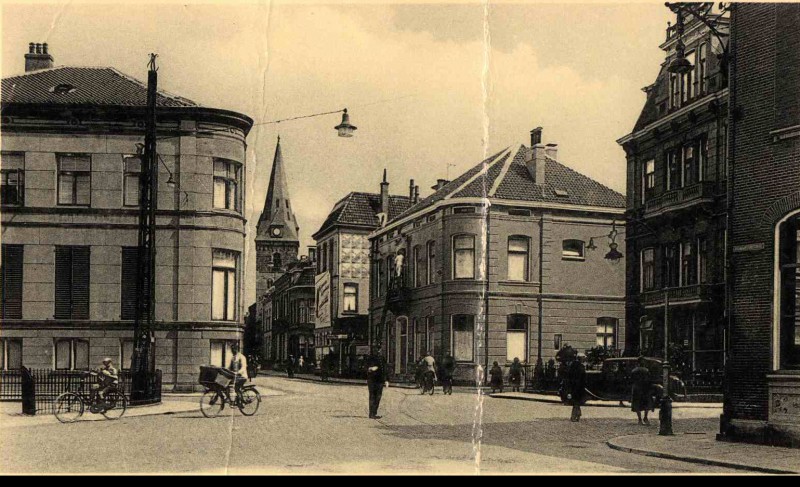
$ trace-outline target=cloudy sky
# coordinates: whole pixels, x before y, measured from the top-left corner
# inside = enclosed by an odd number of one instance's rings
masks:
[[[414,178],[425,197],[437,178],[452,177],[506,146],[529,143],[529,130],[544,126],[544,142],[559,143],[559,159],[565,164],[623,193],[625,188],[625,158],[615,140],[630,131],[645,99],[640,88],[653,82],[663,57],[659,49],[670,14],[662,3],[604,4],[477,3],[403,4],[301,4],[297,2],[254,2],[204,6],[188,0],[183,2],[104,5],[83,3],[10,5],[2,6],[2,76],[22,73],[28,42],[48,42],[56,65],[110,66],[145,81],[148,52],[159,53],[159,87],[209,106],[240,111],[260,123],[347,107],[358,130],[352,139],[337,138],[333,127],[341,121],[336,114],[284,123],[257,125],[249,135],[247,214],[251,239],[264,201],[276,137],[280,133],[290,190],[301,229],[301,249],[305,248],[334,203],[350,191],[378,191],[382,170],[387,167],[392,193],[407,194],[409,178]],[[254,301],[254,278],[249,281],[244,302]],[[247,271],[254,271],[254,252],[249,252]]]

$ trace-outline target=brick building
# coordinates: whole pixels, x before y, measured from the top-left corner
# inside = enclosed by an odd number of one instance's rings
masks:
[[[315,285],[316,263],[305,257],[288,265],[284,273],[276,279],[272,288],[262,299],[262,308],[268,311],[264,314],[264,319],[269,321],[265,328],[264,342],[269,360],[275,363],[283,363],[292,354],[296,360],[303,356],[307,362],[315,357],[314,325],[315,303]],[[268,298],[269,304],[265,303]]]
[[[531,132],[531,147],[520,146],[499,151],[450,182],[440,179],[434,193],[370,235],[373,258],[370,299],[371,341],[382,343],[390,366],[396,375],[412,374],[410,365],[427,351],[439,359],[451,353],[457,362],[456,378],[473,382],[477,365],[485,368],[495,361],[507,366],[514,357],[533,365],[540,356],[545,362],[567,343],[581,350],[599,345],[614,349],[624,341],[624,260],[606,260],[607,244],[590,245],[598,235],[608,234],[613,222],[623,220],[626,199],[620,194],[568,168],[558,160],[556,144],[541,144],[541,128]]]
[[[800,235],[800,52],[800,5],[794,4],[739,3],[733,9],[731,29],[731,117],[730,232],[732,295],[731,345],[725,406],[721,427],[722,438],[800,445],[800,294],[798,288],[798,242]]]
[[[385,171],[380,193],[352,192],[336,203],[318,231],[313,236],[320,253],[317,262],[316,291],[316,325],[317,361],[329,352],[336,355],[337,370],[352,374],[356,372],[358,356],[368,354],[368,321],[370,297],[370,246],[368,236],[373,231],[410,208],[418,194],[418,187],[411,181],[408,196],[390,195]]]
[[[628,353],[664,357],[665,327],[669,336],[670,359],[674,370],[689,380],[693,372],[702,371],[721,379],[725,356],[725,255],[727,163],[726,156],[728,89],[726,72],[717,54],[723,51],[720,41],[702,22],[693,17],[687,20],[683,36],[679,36],[675,25],[668,27],[662,48],[665,57],[654,83],[644,88],[646,101],[632,132],[619,140],[627,155],[627,231],[626,312]],[[694,68],[685,74],[673,74],[667,69],[676,56],[676,44],[684,41],[686,57]],[[715,20],[719,31],[727,32],[729,25],[727,16]]]
[[[26,367],[82,370],[99,364],[104,356],[112,357],[124,369],[129,367],[133,346],[133,323],[136,298],[139,159],[136,146],[143,142],[146,105],[146,85],[109,67],[55,67],[46,45],[32,45],[25,57],[26,73],[2,79],[2,314],[0,318],[3,368]],[[156,244],[155,335],[155,366],[163,372],[163,387],[171,389],[192,389],[200,364],[223,363],[232,343],[240,338],[242,327],[242,256],[245,232],[243,214],[245,139],[253,123],[249,117],[231,111],[203,107],[182,97],[160,92],[157,97],[159,174]]]

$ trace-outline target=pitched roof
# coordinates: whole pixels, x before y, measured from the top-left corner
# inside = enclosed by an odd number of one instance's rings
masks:
[[[453,198],[482,198],[576,205],[598,207],[625,208],[625,196],[547,156],[544,184],[537,184],[526,165],[525,156],[529,149],[521,145],[515,152],[507,148],[486,159],[394,219],[402,218],[432,206],[442,200]]]
[[[0,98],[4,104],[10,103],[29,104],[48,104],[78,106],[116,106],[145,107],[147,99],[147,87],[145,83],[124,74],[111,67],[82,67],[62,66],[27,73],[2,79]],[[200,107],[194,101],[159,90],[156,102],[158,107]],[[63,89],[57,90],[60,85]]]
[[[315,235],[322,233],[335,225],[351,225],[377,228],[380,223],[377,215],[381,212],[381,194],[358,192],[351,192],[333,206],[332,210]],[[390,220],[400,215],[412,206],[412,201],[408,196],[389,195],[389,212],[388,219]]]
[[[291,204],[286,173],[284,168],[280,140],[278,136],[264,208],[259,218],[257,226],[257,240],[268,240],[272,238],[268,231],[271,226],[280,226],[285,230],[278,240],[285,241],[298,241],[299,226]]]

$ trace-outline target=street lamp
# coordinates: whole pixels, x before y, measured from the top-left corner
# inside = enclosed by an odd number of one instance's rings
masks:
[[[348,112],[346,108],[343,109],[342,120],[340,124],[334,127],[338,132],[338,137],[352,137],[354,131],[358,128],[350,124]]]
[[[685,45],[683,41],[684,27],[684,18],[689,14],[707,26],[712,34],[717,37],[723,50],[720,56],[724,76],[726,72],[725,68],[728,57],[728,44],[721,38],[730,35],[720,31],[717,24],[719,19],[731,9],[731,3],[719,2],[719,14],[713,14],[712,10],[714,6],[714,2],[692,3],[672,3],[668,2],[664,5],[677,15],[676,32],[678,38],[675,49],[677,54],[666,69],[671,73],[681,75],[692,71],[694,67],[690,61],[685,57]]]

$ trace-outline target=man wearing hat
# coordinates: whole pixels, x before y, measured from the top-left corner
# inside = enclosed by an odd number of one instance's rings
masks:
[[[98,369],[98,380],[99,384],[94,387],[97,389],[97,394],[101,400],[105,400],[105,395],[109,389],[114,388],[118,385],[119,378],[117,369],[112,364],[112,359],[108,357],[104,358],[102,367]]]

